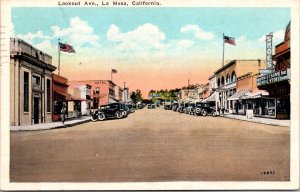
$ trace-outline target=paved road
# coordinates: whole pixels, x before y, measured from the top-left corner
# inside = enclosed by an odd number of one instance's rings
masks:
[[[90,122],[69,128],[39,131],[11,132],[11,181],[36,182],[58,181],[87,182],[150,181],[215,181],[278,180],[289,180],[289,143],[290,132],[288,127],[271,126],[242,121],[219,117],[199,117],[158,109],[143,109],[136,112],[125,119],[117,120],[109,120],[101,122]]]

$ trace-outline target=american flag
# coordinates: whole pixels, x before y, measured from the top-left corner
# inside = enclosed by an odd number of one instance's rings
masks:
[[[231,37],[225,36],[224,37],[224,42],[232,45],[236,46],[235,39]]]
[[[73,47],[70,45],[62,43],[59,43],[59,47],[60,51],[71,53],[76,53]]]
[[[117,73],[117,70],[116,69],[112,69],[111,73]]]

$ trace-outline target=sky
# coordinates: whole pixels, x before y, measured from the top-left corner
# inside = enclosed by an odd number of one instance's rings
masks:
[[[124,81],[131,90],[141,89],[143,96],[147,97],[148,92],[152,89],[156,90],[178,88],[186,86],[189,79],[191,84],[208,83],[208,77],[222,65],[223,43],[221,34],[235,38],[236,46],[225,44],[225,60],[242,59],[265,59],[266,53],[265,46],[265,35],[273,31],[273,41],[275,45],[283,41],[285,28],[291,18],[289,8],[207,8],[201,7],[193,8],[173,7],[147,8],[119,7],[87,8],[53,7],[46,8],[14,7],[12,11],[12,36],[20,38],[52,56],[52,64],[57,67],[58,61],[58,51],[57,47],[58,41],[72,45],[77,53],[61,53],[61,69],[60,74],[71,80],[105,80],[110,79],[110,72],[112,68],[118,71],[113,77],[113,81],[122,87]]]

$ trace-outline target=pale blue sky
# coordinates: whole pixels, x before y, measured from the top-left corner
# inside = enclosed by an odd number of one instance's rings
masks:
[[[250,39],[256,39],[269,32],[274,31],[278,31],[284,28],[290,19],[290,8],[12,8],[12,21],[14,25],[16,34],[21,34],[34,33],[39,30],[46,35],[52,35],[51,26],[58,26],[62,28],[68,27],[71,18],[77,16],[88,23],[94,29],[94,33],[99,35],[100,37],[105,35],[111,24],[117,25],[122,32],[130,31],[145,23],[151,23],[159,27],[160,30],[164,32],[167,38],[172,39],[176,39],[184,37],[189,38],[188,34],[180,34],[180,28],[185,25],[190,24],[199,25],[203,31],[209,31],[214,33],[217,38],[221,37],[222,33],[237,38],[240,36],[245,36]]]
[[[61,7],[51,8],[12,8],[13,35],[22,39],[52,56],[52,64],[57,66],[57,39],[72,45],[76,49],[76,54],[61,53],[61,74],[72,80],[81,79],[110,79],[110,68],[115,68],[119,71],[114,79],[120,86],[125,80],[132,89],[139,88],[143,90],[172,88],[186,85],[186,80],[190,79],[192,83],[207,83],[207,78],[222,64],[222,33],[236,39],[236,46],[225,44],[225,60],[240,59],[265,59],[266,54],[265,35],[274,32],[274,45],[283,41],[285,28],[291,19],[289,8],[176,8],[169,7],[151,8],[65,8]]]

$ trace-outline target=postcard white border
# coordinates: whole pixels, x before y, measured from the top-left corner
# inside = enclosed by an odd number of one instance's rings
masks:
[[[188,182],[184,181],[180,182],[133,182],[129,183],[125,182],[119,183],[67,183],[63,182],[59,183],[13,183],[9,182],[9,146],[10,140],[9,135],[10,131],[9,124],[9,112],[10,101],[9,94],[10,90],[9,85],[9,64],[3,65],[6,61],[4,55],[9,56],[9,32],[11,25],[10,21],[11,15],[10,13],[11,7],[58,7],[58,0],[48,1],[44,0],[42,1],[34,0],[28,1],[14,0],[10,1],[6,0],[1,0],[1,26],[5,26],[6,30],[6,34],[1,36],[2,40],[1,44],[6,43],[8,48],[5,50],[1,50],[1,125],[0,133],[1,139],[1,172],[0,185],[2,190],[125,190],[204,190],[230,190],[243,189],[247,190],[252,189],[260,190],[269,189],[277,190],[279,189],[290,190],[299,188],[299,97],[299,43],[299,1],[295,0],[280,0],[276,1],[270,0],[218,0],[214,1],[198,0],[155,0],[162,3],[161,7],[287,7],[291,8],[291,63],[291,104],[291,138],[290,181],[284,182],[264,182],[260,181],[250,182],[221,182],[217,181],[205,182]],[[74,6],[64,6],[67,7],[76,7]],[[102,2],[98,0],[94,2]]]

